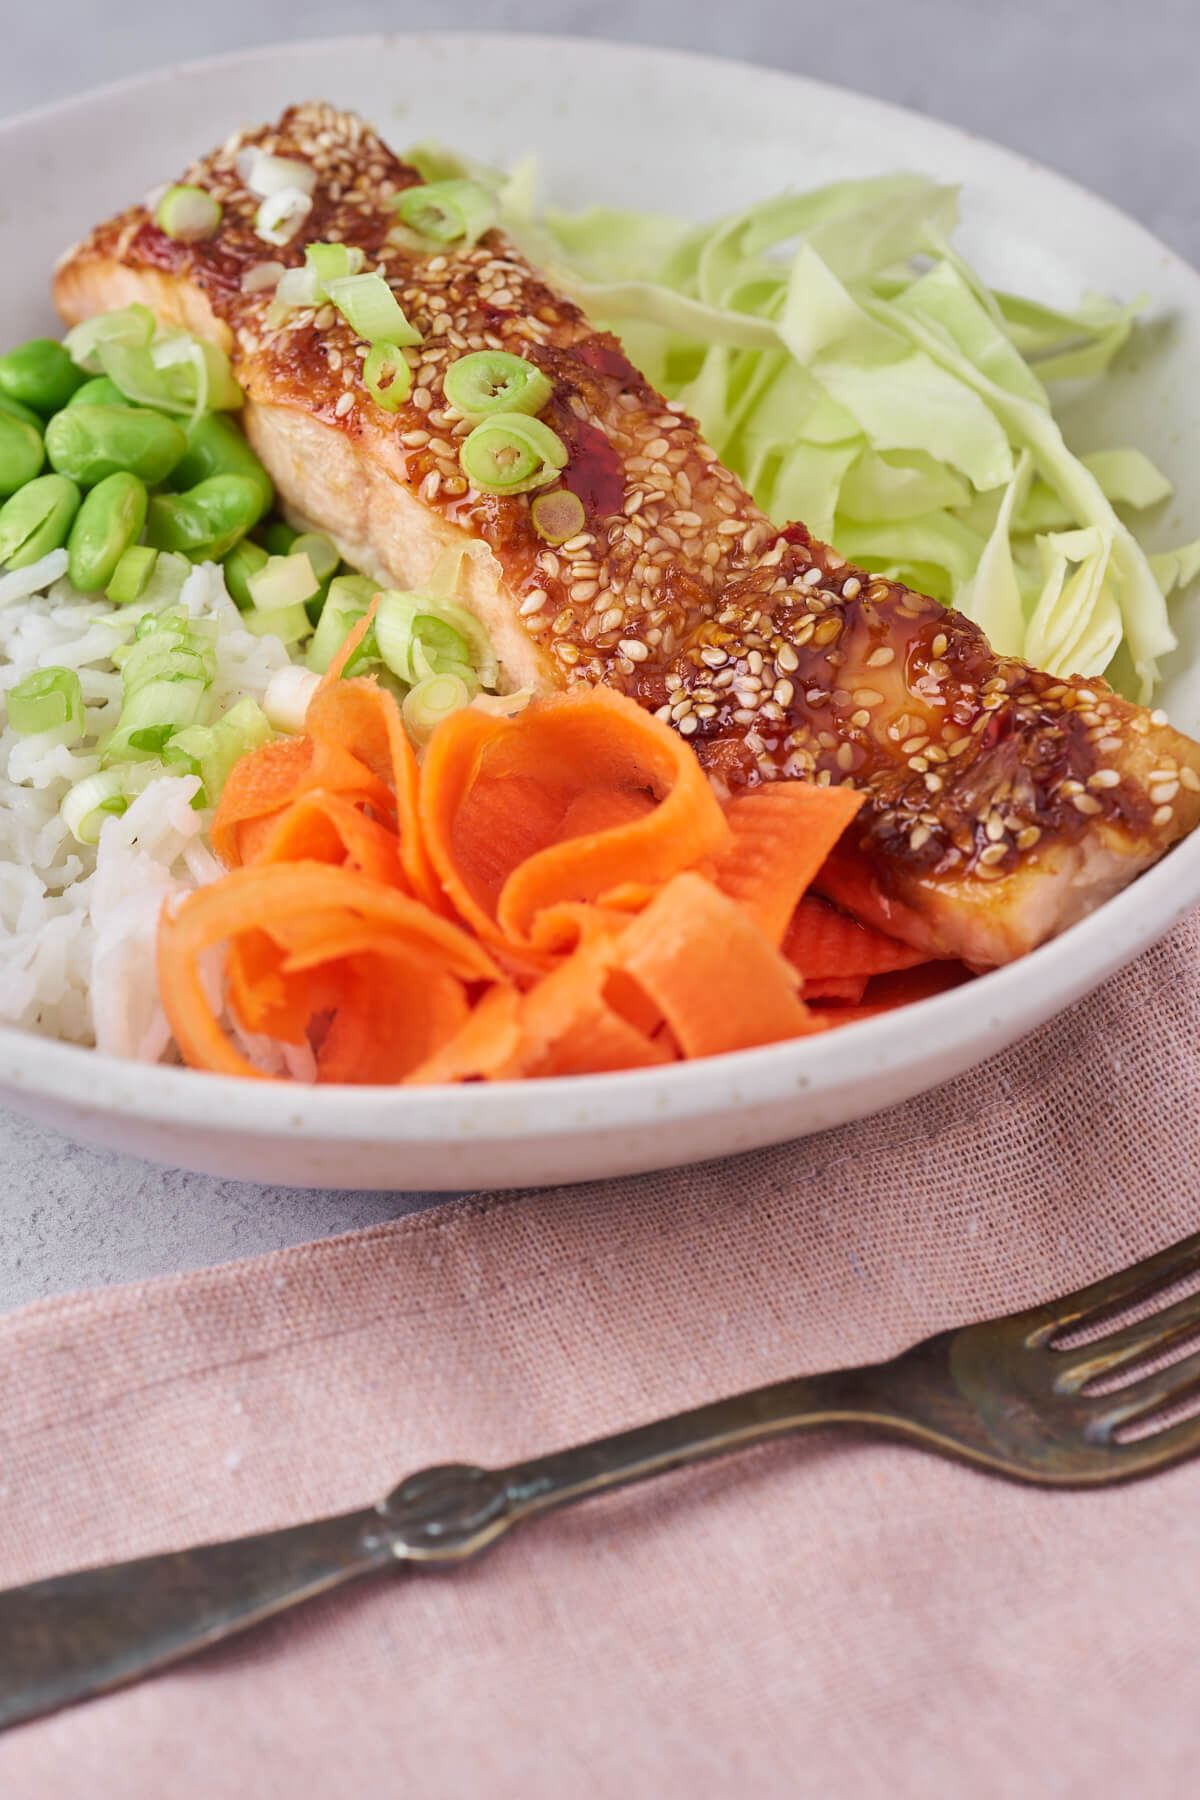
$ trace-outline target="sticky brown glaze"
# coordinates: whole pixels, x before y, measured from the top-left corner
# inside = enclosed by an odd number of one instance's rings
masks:
[[[418,586],[445,547],[467,546],[465,597],[491,631],[511,686],[603,682],[631,694],[682,732],[717,781],[732,789],[787,777],[862,787],[868,802],[825,876],[832,897],[914,942],[986,966],[1005,961],[1059,931],[1129,881],[1200,819],[1200,747],[1096,680],[1057,680],[994,654],[976,626],[932,601],[854,568],[798,526],[779,532],[700,437],[695,423],[646,384],[611,335],[599,332],[496,231],[469,249],[430,249],[395,227],[394,196],[420,179],[354,116],[311,104],[290,109],[276,126],[238,135],[184,173],[222,203],[222,222],[212,238],[187,247],[164,237],[142,207],[104,224],[59,264],[55,300],[68,320],[137,298],[229,347],[246,394],[245,427],[295,517],[329,531],[353,562],[401,585]],[[473,490],[457,460],[468,426],[445,401],[442,376],[455,357],[483,348],[510,350],[540,365],[554,384],[544,416],[570,452],[561,481],[584,502],[585,528],[565,546],[549,548],[532,529],[529,495],[502,499]],[[331,306],[270,322],[271,294],[246,291],[264,261],[299,266],[308,240],[356,243],[386,278],[423,340],[412,352],[413,394],[394,415],[375,405],[361,383],[366,348]],[[266,246],[253,229],[257,204],[236,175],[237,151],[250,144],[310,163],[317,175],[312,212],[286,248]]]

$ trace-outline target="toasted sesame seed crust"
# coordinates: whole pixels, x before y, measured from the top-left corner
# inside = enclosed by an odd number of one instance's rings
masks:
[[[390,200],[421,179],[355,117],[317,103],[289,108],[276,126],[239,134],[184,173],[222,204],[216,235],[188,246],[166,238],[143,207],[104,224],[60,266],[55,296],[67,317],[81,316],[89,265],[119,266],[200,296],[187,321],[225,340],[250,399],[297,408],[370,449],[384,432],[409,490],[442,519],[487,543],[498,559],[520,628],[537,643],[548,683],[601,682],[629,693],[685,735],[714,778],[732,788],[788,777],[861,787],[868,797],[846,850],[868,871],[875,915],[899,932],[987,963],[1029,947],[1123,883],[1200,819],[1200,747],[1112,693],[1104,682],[1056,679],[994,653],[973,623],[908,589],[853,567],[798,525],[779,532],[702,440],[694,421],[651,389],[610,334],[599,332],[495,230],[471,248],[427,246],[397,226]],[[584,503],[585,528],[552,549],[532,529],[529,494],[505,499],[476,492],[458,464],[468,425],[444,399],[447,364],[479,348],[512,351],[541,366],[554,385],[543,416],[569,450],[562,481]],[[245,292],[246,277],[266,260],[299,267],[307,241],[356,244],[386,280],[423,341],[408,352],[413,391],[394,415],[376,406],[361,382],[365,346],[332,306],[275,316],[270,292]],[[311,213],[286,247],[265,245],[253,228],[257,202],[237,176],[237,153],[248,144],[311,164],[316,176]],[[991,910],[1026,904],[1030,925],[983,934],[969,926],[985,888]],[[1047,883],[1087,890],[1046,906]],[[287,499],[287,471],[272,470]]]

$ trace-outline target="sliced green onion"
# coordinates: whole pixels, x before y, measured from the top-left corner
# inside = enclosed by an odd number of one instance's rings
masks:
[[[364,363],[363,372],[364,384],[373,400],[387,412],[396,412],[410,394],[412,389],[412,372],[401,348],[395,343],[380,341],[373,345]]]
[[[404,191],[393,203],[402,222],[423,236],[440,243],[462,240],[472,244],[497,221],[498,206],[494,195],[479,183],[468,179],[452,179],[412,187]]]
[[[540,495],[531,503],[531,519],[534,529],[543,540],[554,546],[563,544],[582,530],[586,521],[586,513],[582,501],[567,488]]]
[[[232,374],[228,357],[216,347],[184,331],[166,333],[152,348],[115,339],[101,340],[95,353],[104,371],[128,399],[166,412],[196,415],[203,410],[233,410],[241,406],[245,396]]]
[[[123,790],[123,772],[118,769],[100,771],[86,778],[70,789],[62,801],[60,814],[77,841],[86,845],[98,844],[102,826],[107,817],[124,813],[129,805]]]
[[[293,542],[290,554],[294,556],[303,555],[307,557],[317,583],[322,584],[332,578],[339,566],[340,554],[331,540],[322,533],[302,533]]]
[[[421,681],[406,695],[402,704],[403,721],[410,736],[419,745],[425,744],[442,719],[470,704],[472,696],[466,681],[458,675],[433,675]]]
[[[281,247],[289,242],[311,210],[312,200],[308,193],[297,186],[286,186],[273,193],[262,201],[255,214],[255,231],[260,240]]]
[[[23,736],[47,730],[70,729],[72,741],[83,735],[84,715],[80,678],[75,670],[62,667],[50,667],[35,671],[8,690],[7,703],[9,721],[14,731]]]
[[[172,604],[178,600],[184,585],[192,571],[192,566],[186,558],[174,553],[159,553],[140,597],[142,604],[149,606]]]
[[[331,582],[322,612],[305,659],[309,669],[321,674],[327,670],[353,627],[366,613],[378,589],[376,584],[361,576],[338,576]],[[354,660],[357,669],[374,654],[374,631],[368,634],[370,647],[365,640]]]
[[[534,696],[534,689],[524,688],[508,694],[477,693],[470,702],[473,708],[493,716],[508,718],[515,717],[526,708]]]
[[[288,269],[280,279],[275,289],[273,307],[283,312],[307,308],[314,308],[320,303],[322,291],[315,272],[309,267]]]
[[[421,335],[409,322],[386,281],[377,273],[351,275],[326,283],[325,290],[330,301],[345,318],[357,335],[371,343],[383,341],[395,345],[412,345],[421,342]]]
[[[236,166],[239,177],[251,192],[264,199],[290,189],[299,189],[307,196],[313,192],[317,177],[315,168],[310,163],[269,153],[256,146],[247,146],[238,153]]]
[[[306,269],[313,275],[320,291],[329,281],[343,278],[361,273],[365,263],[365,252],[358,246],[352,246],[338,242],[318,242],[307,245],[305,252]]]
[[[460,464],[470,483],[482,493],[511,496],[552,482],[568,460],[567,450],[561,439],[542,421],[517,413],[500,413],[476,426],[460,447]]]
[[[142,598],[153,575],[160,552],[148,546],[132,545],[122,552],[106,590],[106,597],[114,605],[130,604]]]
[[[63,340],[69,355],[76,365],[90,374],[100,376],[104,371],[100,350],[106,344],[120,344],[143,349],[148,348],[154,336],[156,325],[154,314],[145,304],[135,303],[127,307],[98,314],[74,327]]]
[[[304,604],[299,603],[271,608],[258,608],[242,616],[245,630],[257,636],[275,635],[286,646],[298,643],[310,635],[312,628]]]
[[[534,415],[540,412],[553,393],[553,382],[538,368],[525,358],[504,352],[484,350],[461,357],[450,364],[445,372],[444,389],[447,401],[466,418],[476,422],[500,412],[511,412]]]
[[[316,593],[320,585],[307,556],[302,553],[284,556],[270,556],[264,566],[248,576],[246,584],[254,609],[265,612],[272,612],[301,604]]]
[[[270,724],[278,730],[297,734],[303,729],[308,706],[321,681],[321,675],[302,666],[294,664],[273,673],[263,698],[263,711]]]
[[[215,803],[231,768],[240,757],[271,739],[272,730],[258,703],[247,695],[237,702],[211,727],[214,743],[211,753],[202,758],[205,784]]]
[[[388,590],[381,594],[375,620],[375,634],[379,652],[386,666],[404,682],[413,684],[434,674],[454,673],[476,685],[492,685],[498,674],[498,663],[490,641],[480,622],[467,610],[447,601],[434,601],[424,594]]]
[[[189,184],[177,184],[167,189],[155,210],[155,222],[168,237],[185,242],[194,242],[212,235],[221,221],[222,208],[215,198],[203,188]]]

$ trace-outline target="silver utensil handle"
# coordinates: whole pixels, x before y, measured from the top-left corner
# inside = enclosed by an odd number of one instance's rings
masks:
[[[370,1509],[241,1539],[79,1572],[0,1592],[0,1729],[134,1680],[295,1604],[395,1561],[377,1510]]]

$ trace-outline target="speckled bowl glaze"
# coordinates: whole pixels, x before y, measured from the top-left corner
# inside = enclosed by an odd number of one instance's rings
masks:
[[[1068,304],[1085,288],[1152,295],[1156,324],[1100,393],[1079,394],[1065,414],[1076,448],[1137,441],[1169,471],[1178,488],[1151,535],[1161,544],[1200,532],[1200,278],[1138,225],[1087,192],[1009,152],[913,114],[799,78],[689,54],[576,41],[509,37],[387,36],[285,46],[167,71],[96,92],[0,126],[0,264],[11,272],[0,299],[0,339],[9,343],[51,326],[47,279],[56,256],[97,219],[126,204],[242,123],[269,117],[293,100],[318,96],[362,111],[397,146],[433,135],[493,162],[537,151],[552,201],[646,206],[699,218],[792,184],[912,167],[963,185],[964,245],[994,280]],[[324,1188],[460,1190],[579,1180],[704,1159],[818,1131],[912,1097],[998,1051],[1087,992],[1158,937],[1200,898],[1200,833],[1100,911],[1024,961],[917,1007],[823,1037],[652,1072],[420,1091],[274,1086],[136,1065],[0,1029],[0,1092],[9,1103],[66,1132],[166,1163],[248,1180]],[[1200,595],[1176,609],[1181,646],[1168,669],[1162,702],[1182,729],[1200,730]]]

